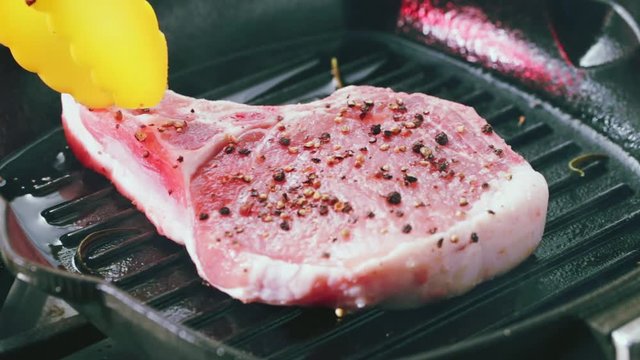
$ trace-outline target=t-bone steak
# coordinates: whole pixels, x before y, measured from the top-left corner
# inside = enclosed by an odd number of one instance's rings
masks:
[[[252,106],[229,102],[192,99],[169,91],[157,108],[133,110],[111,109],[95,110],[81,106],[69,95],[63,95],[63,125],[70,145],[82,163],[104,175],[150,219],[160,233],[186,247],[201,276],[213,286],[244,302],[355,308],[381,303],[394,306],[410,306],[460,293],[519,264],[534,251],[542,237],[548,202],[547,181],[505,143],[471,107],[421,94],[409,94],[368,86],[349,86],[322,100],[304,104],[277,106]]]

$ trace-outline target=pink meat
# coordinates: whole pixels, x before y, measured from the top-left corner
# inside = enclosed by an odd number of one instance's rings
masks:
[[[409,94],[373,87],[347,87],[320,101],[307,104],[280,106],[251,106],[222,101],[195,100],[168,91],[160,106],[147,110],[91,110],[77,104],[70,96],[63,95],[63,122],[69,143],[81,162],[106,176],[144,212],[160,233],[186,246],[201,276],[212,285],[245,302],[258,301],[276,304],[322,305],[351,308],[380,303],[407,306],[458,294],[517,265],[534,251],[542,236],[548,199],[547,182],[519,155],[514,152],[472,108],[421,94]]]

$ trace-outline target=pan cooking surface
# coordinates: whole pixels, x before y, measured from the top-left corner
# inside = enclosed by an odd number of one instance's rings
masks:
[[[8,200],[8,216],[26,236],[21,240],[12,235],[11,244],[33,244],[18,251],[24,257],[72,272],[96,276],[105,279],[169,321],[258,358],[343,358],[356,359],[385,358],[420,353],[508,326],[571,299],[634,268],[640,257],[640,221],[639,172],[637,163],[611,143],[553,107],[500,82],[488,74],[421,47],[392,36],[376,34],[353,34],[342,37],[327,37],[277,48],[260,50],[242,56],[177,72],[170,81],[174,90],[188,95],[256,104],[280,104],[304,102],[327,96],[332,90],[329,59],[337,55],[345,83],[387,86],[399,91],[423,92],[473,106],[509,144],[546,177],[550,187],[549,209],[544,239],[534,255],[513,271],[481,285],[465,295],[411,310],[390,310],[375,308],[337,318],[332,309],[306,309],[241,303],[202,283],[183,248],[156,234],[152,226],[105,179],[81,167],[67,147],[61,130],[54,131],[0,167],[2,197]],[[567,168],[572,158],[587,153],[607,154],[607,158],[584,163],[584,178]]]

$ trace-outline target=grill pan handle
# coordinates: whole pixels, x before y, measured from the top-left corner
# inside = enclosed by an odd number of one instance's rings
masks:
[[[636,318],[636,319],[613,331],[611,335],[615,351],[616,360],[628,360],[640,358],[640,318]]]
[[[101,293],[98,288],[99,283],[98,279],[88,276],[82,276],[31,261],[15,251],[9,242],[9,235],[5,226],[0,227],[0,257],[7,269],[14,273],[17,279],[40,289],[45,292],[52,294],[65,299],[72,299],[77,303],[91,302],[99,299]],[[0,201],[0,219],[6,219],[7,205],[4,201]]]
[[[579,308],[579,315],[586,323],[609,359],[622,360],[640,359],[640,269],[636,269],[626,275],[592,294],[588,294]]]

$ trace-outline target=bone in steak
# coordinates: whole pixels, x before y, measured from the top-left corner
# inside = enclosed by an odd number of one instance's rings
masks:
[[[306,104],[278,106],[250,106],[224,101],[198,100],[169,92],[156,108],[140,110],[90,110],[78,104],[69,95],[63,95],[63,123],[70,146],[85,165],[107,176],[152,222],[163,235],[185,245],[201,276],[214,286],[241,301],[357,308],[378,303],[407,306],[458,294],[517,265],[533,252],[542,237],[549,194],[545,179],[507,145],[472,108],[422,94],[396,93],[389,89],[362,86],[343,88],[325,99]]]

